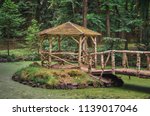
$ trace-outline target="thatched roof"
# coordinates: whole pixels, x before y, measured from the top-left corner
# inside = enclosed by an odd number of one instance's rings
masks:
[[[101,34],[97,32],[95,32],[91,30],[86,28],[70,22],[66,22],[66,23],[60,25],[52,28],[46,29],[38,33],[40,36],[43,35],[64,35],[68,36],[66,35],[71,36],[85,35],[87,36],[100,36]]]

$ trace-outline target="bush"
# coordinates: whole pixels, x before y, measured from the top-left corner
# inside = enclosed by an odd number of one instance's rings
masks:
[[[12,55],[7,56],[9,55],[0,55],[0,62],[12,62],[16,61],[16,57],[13,53]]]
[[[120,49],[118,50],[122,49],[122,46],[125,41],[124,39],[118,38],[108,37],[104,37],[103,40],[104,43],[103,48],[100,49],[107,50],[117,50]]]

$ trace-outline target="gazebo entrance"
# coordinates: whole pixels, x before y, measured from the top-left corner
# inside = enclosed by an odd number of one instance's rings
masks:
[[[76,24],[70,22],[66,22],[68,23],[65,23],[56,27],[50,28],[39,32],[40,41],[41,45],[40,46],[41,62],[42,66],[49,68],[53,66],[53,62],[57,62],[60,64],[58,65],[64,64],[68,64],[75,68],[79,67],[80,68],[84,65],[89,65],[87,64],[91,62],[91,59],[94,66],[95,65],[97,64],[97,36],[101,36],[101,34],[80,26]],[[61,46],[62,42],[64,38],[71,39],[75,42],[72,44],[77,44],[77,51],[62,51]],[[87,41],[89,39],[93,40],[92,41],[94,50],[93,49],[92,53],[94,52],[93,58],[90,57],[89,52]],[[54,52],[53,48],[53,45],[55,41],[55,44],[57,40],[58,49],[57,51],[55,50]],[[43,49],[43,45],[45,41],[49,44],[48,47],[48,49]]]

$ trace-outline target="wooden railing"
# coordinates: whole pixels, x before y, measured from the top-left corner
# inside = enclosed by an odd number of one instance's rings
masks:
[[[138,73],[141,69],[141,55],[145,55],[145,56],[147,60],[146,63],[147,61],[147,69],[150,70],[150,51],[136,51],[120,50],[108,50],[110,51],[98,52],[97,51],[97,55],[100,55],[100,58],[96,60],[100,61],[102,71],[103,69],[104,71],[107,65],[109,60],[111,63],[111,69],[113,73],[115,73],[116,65],[116,54],[122,54],[122,63],[121,63],[123,68],[129,68],[129,63],[128,54],[136,55],[136,59],[132,59],[132,60],[136,60],[136,68]],[[92,65],[91,67],[92,63],[92,59],[91,61],[90,59],[88,64],[89,64],[88,68],[89,66],[89,72],[91,71]],[[92,57],[96,54],[92,53],[88,56],[92,58]]]
[[[73,66],[77,66],[77,65],[73,63],[62,57],[59,57],[59,55],[63,55],[68,56],[73,55],[74,56],[78,56],[78,53],[72,52],[58,52],[54,51],[50,53],[49,51],[40,51],[41,57],[42,65],[48,68],[49,67],[51,66],[52,58],[55,59],[57,59],[58,62],[63,62],[69,64]]]

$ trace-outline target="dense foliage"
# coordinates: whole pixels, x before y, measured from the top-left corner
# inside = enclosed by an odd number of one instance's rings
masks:
[[[19,28],[22,33],[22,29],[27,30],[32,24],[33,19],[37,21],[40,26],[40,30],[58,25],[59,24],[69,21],[82,25],[84,24],[84,21],[87,21],[87,27],[94,30],[102,33],[104,37],[108,37],[115,38],[125,39],[126,41],[124,45],[124,49],[128,49],[128,43],[132,40],[137,43],[139,49],[146,50],[150,50],[150,25],[149,8],[150,0],[92,0],[94,1],[86,0],[31,0],[11,0],[2,0],[0,3],[0,24],[0,30],[1,38],[5,39],[6,38],[11,38],[19,36],[16,30]],[[27,33],[23,35],[23,39],[24,38],[29,35]],[[22,19],[26,19],[24,23],[22,23]],[[84,17],[87,20],[83,20]],[[20,28],[20,22],[22,25]],[[7,6],[11,6],[7,8]],[[7,29],[7,31],[3,31]]]
[[[5,40],[3,41],[7,41],[8,56],[9,54],[9,39],[13,39],[13,38],[21,36],[23,31],[21,27],[23,22],[24,22],[24,18],[20,16],[22,15],[21,14],[18,9],[18,5],[13,2],[10,0],[5,0],[5,1],[2,5],[0,9],[0,40],[1,38]]]
[[[40,42],[39,44],[37,33],[39,32],[39,26],[36,20],[33,19],[31,22],[31,26],[29,26],[27,30],[27,32],[26,36],[27,34],[26,38],[28,47],[32,49],[31,50],[35,51],[35,52],[39,53],[39,46]]]

